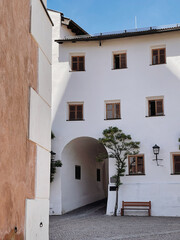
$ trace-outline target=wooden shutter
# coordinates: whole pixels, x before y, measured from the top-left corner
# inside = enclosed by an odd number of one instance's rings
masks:
[[[72,71],[84,71],[85,69],[85,60],[84,56],[73,56],[72,59],[72,67],[71,65]]]
[[[74,105],[69,105],[69,120],[75,120],[76,118],[76,106]]]
[[[122,53],[124,54],[120,54],[121,58],[120,64],[120,68],[126,68],[126,53]]]
[[[83,120],[83,105],[69,105],[69,120]]]
[[[160,100],[156,100],[156,115],[163,115],[163,100],[162,99]]]
[[[135,174],[136,172],[136,157],[134,156],[130,156],[129,159],[129,174]]]
[[[73,71],[77,71],[78,69],[78,57],[72,57],[72,69]]]
[[[159,116],[164,114],[163,105],[163,99],[156,99],[154,100],[149,100],[149,116]]]
[[[159,63],[161,64],[165,63],[165,48],[163,49],[159,49]]]
[[[144,174],[144,155],[133,155],[132,157],[132,155],[128,157],[129,161],[129,174]]]
[[[114,69],[120,69],[128,67],[127,66],[126,53],[121,53],[123,54],[115,54],[114,57]]]
[[[156,50],[152,50],[152,64],[154,65],[158,64],[158,49],[154,49]]]
[[[113,117],[113,104],[106,104],[106,119],[112,119]]]
[[[166,49],[164,48],[160,48],[162,49],[153,49],[152,52],[152,63],[153,65],[166,63]]]
[[[114,107],[115,111],[114,116],[116,118],[120,118],[120,103],[113,104],[116,105]]]
[[[80,56],[82,57],[79,57],[79,69],[77,70],[81,71],[84,71],[84,56]]]
[[[174,173],[180,173],[180,155],[175,155],[173,156],[174,164]]]
[[[106,106],[106,119],[116,119],[120,118],[120,103],[107,103]]]
[[[143,156],[138,156],[137,159],[137,173],[139,174],[143,174],[144,172],[144,160]]]
[[[83,105],[77,105],[76,108],[76,119],[78,120],[82,120],[83,118]]]

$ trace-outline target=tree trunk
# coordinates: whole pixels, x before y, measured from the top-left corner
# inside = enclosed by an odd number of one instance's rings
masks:
[[[118,193],[119,187],[116,187],[116,199],[115,203],[114,216],[117,216],[118,202]]]

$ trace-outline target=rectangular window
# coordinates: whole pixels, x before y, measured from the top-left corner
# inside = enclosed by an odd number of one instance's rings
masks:
[[[120,103],[106,103],[106,118],[107,120],[116,119],[120,119]]]
[[[83,104],[69,104],[69,120],[72,121],[79,120],[83,120]]]
[[[174,174],[180,174],[180,154],[173,154],[173,160]]]
[[[101,173],[100,169],[97,169],[97,181],[100,182],[101,180]]]
[[[127,68],[127,60],[126,53],[121,53],[119,54],[114,54],[114,69],[120,69]]]
[[[132,155],[128,157],[129,167],[129,175],[133,175],[144,174],[144,156],[142,155]]]
[[[83,56],[72,56],[71,62],[72,60],[71,67],[72,71],[85,71],[85,57]]]
[[[75,179],[80,180],[81,178],[81,166],[76,165],[75,168]]]
[[[152,100],[148,100],[148,104],[149,116],[160,116],[164,115],[163,103],[163,99],[154,99]]]
[[[166,50],[165,48],[161,48],[159,49],[152,49],[152,65],[162,64],[166,63]]]

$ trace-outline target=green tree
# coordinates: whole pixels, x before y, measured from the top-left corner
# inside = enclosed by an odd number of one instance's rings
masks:
[[[50,175],[50,182],[53,182],[55,173],[56,173],[56,168],[58,167],[62,167],[62,162],[59,160],[55,160],[55,157],[56,153],[52,151],[51,152],[51,163],[50,170],[51,168]],[[55,137],[54,133],[52,131],[51,133],[51,139],[54,139]]]
[[[104,130],[103,133],[103,137],[99,138],[99,142],[103,144],[108,150],[108,157],[110,158],[114,158],[116,161],[115,166],[116,164],[116,174],[112,177],[115,179],[116,189],[116,198],[114,212],[114,216],[117,216],[118,202],[118,194],[119,188],[122,183],[121,181],[121,177],[124,176],[125,171],[126,167],[126,160],[129,154],[130,155],[135,155],[139,153],[139,148],[140,142],[136,142],[132,140],[131,136],[124,133],[119,129],[116,127],[108,127],[110,128]],[[103,159],[101,160],[105,159],[105,156],[99,155],[97,158],[98,160]]]

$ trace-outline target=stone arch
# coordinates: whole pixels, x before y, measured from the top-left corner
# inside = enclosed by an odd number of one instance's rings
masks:
[[[107,198],[108,182],[108,159],[104,159],[102,162],[98,162],[96,158],[99,153],[102,153],[103,155],[107,155],[107,151],[103,145],[98,142],[98,140],[90,137],[78,137],[78,138],[71,140],[64,148],[61,155],[63,166],[61,170],[61,182],[62,204],[62,213],[68,212],[75,209],[97,201],[103,199]],[[75,172],[80,168],[81,173],[80,179],[76,179]],[[100,181],[97,180],[97,172],[100,172]],[[75,170],[76,166],[79,168]]]

